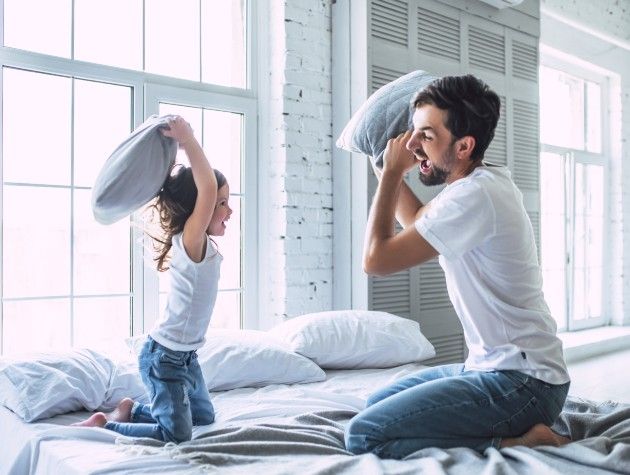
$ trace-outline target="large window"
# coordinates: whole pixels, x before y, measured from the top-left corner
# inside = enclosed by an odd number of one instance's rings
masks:
[[[52,349],[72,345],[104,347],[112,340],[148,331],[163,308],[167,276],[158,275],[141,237],[140,213],[108,227],[96,223],[91,212],[91,186],[105,160],[120,141],[151,114],[179,113],[187,118],[209,158],[228,178],[234,212],[225,238],[218,238],[219,249],[225,257],[213,326],[239,328],[255,321],[256,235],[256,97],[249,85],[253,83],[250,54],[252,6],[245,1],[179,0],[175,9],[169,0],[1,0],[4,36],[0,51],[1,116],[0,178],[0,298],[0,354]],[[245,271],[240,263],[248,261]]]
[[[607,126],[604,106],[607,95],[606,78],[588,70],[550,58],[544,58],[540,73],[541,141],[541,252],[545,295],[560,330],[574,330],[606,324],[608,320],[605,305],[606,250],[604,240],[607,210],[606,198],[608,161]]]

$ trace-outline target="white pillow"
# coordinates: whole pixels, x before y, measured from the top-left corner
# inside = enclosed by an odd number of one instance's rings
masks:
[[[327,369],[384,368],[425,360],[435,356],[435,349],[422,333],[417,322],[384,312],[355,310],[344,310],[307,314],[287,320],[267,332],[284,342],[294,351],[311,359],[321,367]]]
[[[4,405],[26,421],[30,422],[60,414],[84,409],[91,411],[98,409],[103,402],[115,365],[113,361],[103,355],[88,349],[71,349],[71,350],[28,355],[19,359],[4,358],[0,359],[0,404]]]
[[[197,350],[198,358],[207,387],[211,391],[218,391],[244,387],[259,387],[271,384],[307,383],[325,380],[325,372],[311,360],[289,350],[282,343],[265,332],[253,330],[236,330],[210,329],[206,336],[206,342],[203,347]],[[132,338],[128,341],[137,355],[140,351],[146,336]]]

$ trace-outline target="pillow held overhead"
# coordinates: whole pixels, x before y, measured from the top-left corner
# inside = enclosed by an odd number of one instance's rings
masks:
[[[383,156],[388,140],[412,128],[413,106],[411,102],[417,93],[437,78],[424,71],[418,70],[409,73],[383,86],[373,93],[366,101],[353,115],[336,142],[336,146],[347,151],[362,153],[370,156],[378,168],[382,168]]]
[[[157,195],[168,175],[175,160],[177,152],[177,143],[174,139],[163,135],[159,129],[167,127],[170,115],[161,116],[153,115],[131,133],[114,151],[105,163],[96,180],[92,192],[92,208],[95,219],[102,224],[111,224],[129,215],[147,203]]]

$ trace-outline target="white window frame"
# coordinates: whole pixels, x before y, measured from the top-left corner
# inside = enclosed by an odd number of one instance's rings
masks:
[[[244,162],[242,166],[242,193],[249,195],[249,205],[242,210],[242,219],[247,231],[242,237],[242,278],[243,294],[240,324],[242,328],[258,328],[258,286],[259,275],[258,240],[258,171],[257,146],[258,142],[257,111],[258,106],[257,43],[258,28],[256,2],[251,0],[246,2],[247,87],[243,89],[163,76],[142,71],[130,70],[6,47],[0,43],[0,92],[2,88],[2,68],[7,67],[132,87],[132,105],[131,112],[134,126],[140,125],[147,116],[156,111],[158,97],[162,94],[167,94],[192,106],[210,108],[242,113],[244,117]],[[142,232],[134,227],[132,231],[131,283],[132,309],[131,334],[136,335],[146,332],[158,314],[158,290],[157,278],[145,271],[145,262],[141,240]],[[3,305],[2,232],[3,186],[1,133],[0,136],[0,355],[2,352]],[[0,42],[3,37],[3,2],[0,0]],[[0,128],[4,126],[0,115]],[[0,95],[0,108],[3,101]]]
[[[145,117],[158,113],[159,102],[171,102],[181,105],[243,114],[243,154],[247,159],[247,163],[241,163],[242,188],[238,196],[246,196],[241,210],[242,238],[241,271],[242,283],[242,306],[240,324],[240,328],[256,328],[258,323],[257,308],[258,297],[257,292],[257,268],[250,264],[258,261],[257,231],[258,227],[257,188],[257,165],[256,160],[257,152],[257,101],[254,97],[232,96],[205,91],[194,90],[149,83],[145,85]],[[145,273],[144,285],[145,325],[152,325],[154,317],[159,314],[158,301],[158,281],[156,273]],[[212,151],[209,144],[203,144],[211,161]],[[234,264],[224,261],[223,266]]]
[[[551,153],[563,156],[565,160],[565,190],[567,194],[565,214],[568,220],[565,224],[566,246],[567,252],[565,308],[566,326],[559,329],[567,331],[574,331],[608,325],[611,319],[610,304],[610,264],[611,255],[610,248],[604,245],[602,251],[603,264],[602,275],[602,316],[580,320],[574,320],[573,300],[572,298],[574,281],[573,277],[574,247],[574,210],[570,209],[575,202],[574,177],[575,163],[603,166],[604,189],[609,189],[610,178],[611,132],[609,120],[610,86],[608,77],[599,68],[593,67],[584,62],[566,55],[554,54],[555,50],[541,46],[541,65],[561,71],[584,80],[597,83],[601,88],[601,114],[602,120],[601,153],[597,153],[541,143],[540,153]],[[610,198],[608,193],[604,193],[603,204],[604,208],[603,229],[603,236],[609,235]]]

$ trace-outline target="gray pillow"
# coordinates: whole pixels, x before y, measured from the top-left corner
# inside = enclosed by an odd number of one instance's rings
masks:
[[[95,182],[92,192],[92,208],[95,219],[102,224],[111,224],[134,212],[155,197],[162,187],[174,163],[177,152],[177,141],[162,134],[159,130],[167,125],[170,115],[162,116],[152,115],[115,149],[102,168]]]
[[[370,156],[378,168],[382,168],[383,156],[388,140],[412,128],[412,118],[413,114],[411,102],[417,92],[424,88],[436,78],[424,71],[418,70],[409,73],[383,86],[373,93],[366,101],[354,114],[342,132],[336,143],[337,147],[352,152],[358,152]]]

